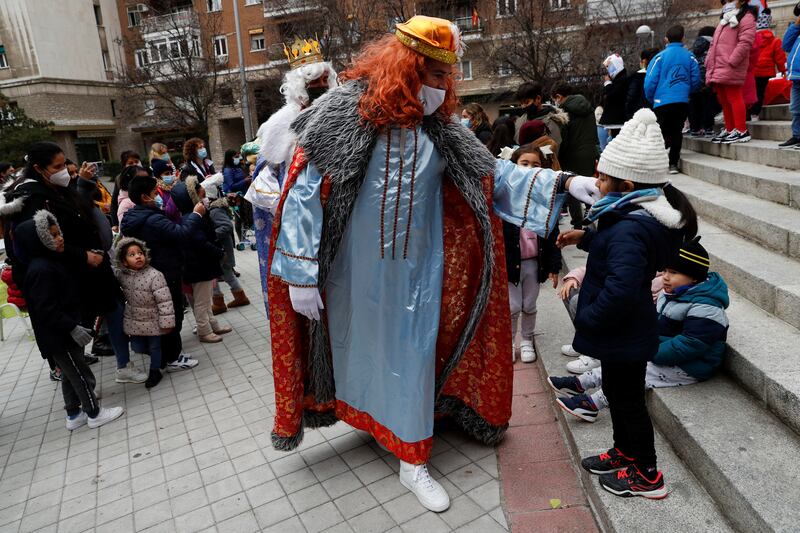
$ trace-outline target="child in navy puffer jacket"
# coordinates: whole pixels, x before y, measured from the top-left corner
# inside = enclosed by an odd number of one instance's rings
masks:
[[[654,499],[666,497],[667,492],[663,477],[657,468],[653,428],[645,401],[645,381],[647,362],[655,357],[659,349],[658,318],[650,290],[656,272],[664,269],[670,254],[686,236],[693,238],[697,231],[697,215],[684,195],[667,182],[668,162],[663,139],[653,111],[641,108],[623,127],[619,135],[610,142],[600,157],[598,186],[603,197],[592,206],[586,222],[597,222],[597,230],[575,230],[560,235],[559,246],[575,244],[589,252],[586,275],[580,291],[575,322],[574,350],[601,360],[605,391],[613,423],[614,447],[604,454],[582,459],[581,466],[591,473],[600,474],[600,486],[619,496],[641,496]]]
[[[658,313],[659,349],[652,362],[647,365],[646,388],[673,387],[695,383],[711,378],[722,363],[726,348],[728,321],[725,311],[729,304],[727,285],[717,272],[708,272],[709,262],[707,251],[699,244],[699,237],[675,251],[663,275],[664,289],[659,295],[656,306]],[[601,388],[589,395],[586,390],[602,386],[602,370],[598,367],[577,377],[549,377],[549,383],[556,392],[567,395],[556,400],[564,410],[586,421],[594,422],[600,410],[609,405]]]

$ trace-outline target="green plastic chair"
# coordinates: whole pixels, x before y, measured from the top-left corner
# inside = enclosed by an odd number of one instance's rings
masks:
[[[4,341],[4,321],[11,318],[19,318],[23,323],[29,339],[33,340],[33,332],[32,332],[27,311],[22,311],[14,304],[8,302],[8,288],[5,282],[0,281],[0,341]]]

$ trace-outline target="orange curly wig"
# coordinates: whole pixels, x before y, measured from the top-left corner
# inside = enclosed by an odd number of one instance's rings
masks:
[[[367,88],[359,103],[359,112],[363,119],[382,129],[392,125],[408,128],[416,127],[423,119],[423,107],[418,97],[422,84],[422,77],[426,67],[426,57],[410,49],[397,40],[394,35],[388,35],[366,46],[350,68],[339,75],[341,81],[360,80],[367,83]],[[455,81],[448,77],[445,101],[435,113],[446,121],[456,111],[458,99],[455,93]]]

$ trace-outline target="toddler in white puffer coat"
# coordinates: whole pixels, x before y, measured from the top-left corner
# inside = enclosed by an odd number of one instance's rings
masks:
[[[124,328],[125,333],[130,336],[134,351],[150,354],[150,370],[145,386],[151,388],[158,384],[162,378],[161,369],[161,335],[168,333],[176,324],[172,298],[164,275],[150,265],[149,251],[142,241],[128,237],[120,240],[114,252],[115,272],[125,295]]]

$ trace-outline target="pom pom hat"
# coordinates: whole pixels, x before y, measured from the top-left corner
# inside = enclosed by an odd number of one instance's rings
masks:
[[[405,22],[396,25],[395,35],[401,43],[421,54],[447,64],[454,64],[463,56],[464,45],[461,38],[460,31],[456,25],[445,19],[417,15]]]
[[[602,153],[599,160],[597,170],[612,177],[643,184],[662,184],[668,181],[667,176],[669,164],[667,153],[664,147],[664,141],[655,115],[652,110],[644,108],[637,111],[633,117],[624,124],[621,131],[607,146]]]

